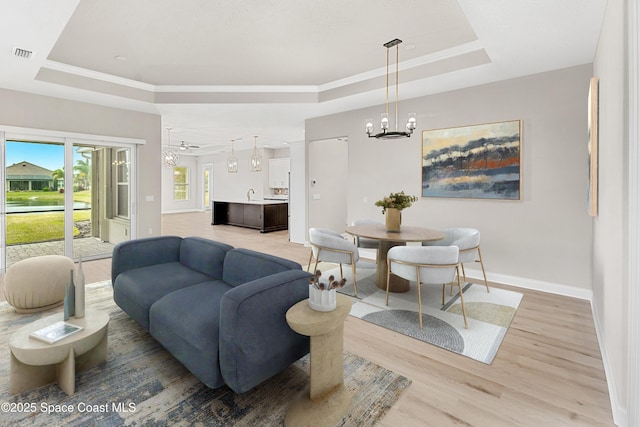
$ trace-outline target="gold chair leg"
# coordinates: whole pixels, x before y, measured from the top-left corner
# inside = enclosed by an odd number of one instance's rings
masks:
[[[342,280],[343,278],[343,274],[342,263],[339,264],[340,272],[340,276]]]
[[[351,256],[352,273],[354,285],[354,294],[357,298],[357,290],[356,271],[356,264],[353,259],[353,253]]]
[[[466,330],[468,327],[466,315],[466,311],[464,303],[463,296],[462,288],[459,275],[458,276],[458,283],[460,299],[462,310],[465,328]],[[456,269],[458,268],[457,266]]]
[[[307,271],[308,272],[310,271],[310,267],[313,256],[313,249],[311,249],[311,251],[308,264]]]
[[[419,317],[419,324],[421,331],[423,327],[422,315],[421,298],[421,285],[419,272],[419,268],[420,267],[416,266],[416,274],[418,293],[418,297]]]
[[[442,304],[444,307],[445,301],[445,294],[446,284],[443,284],[442,291]],[[453,284],[450,285],[453,286]]]
[[[389,295],[389,291],[391,268],[391,261],[388,257],[387,259],[387,271],[386,290],[386,305],[388,306]]]
[[[479,257],[479,261],[481,265],[481,267],[483,274],[485,285],[488,293],[490,292],[487,279],[485,270],[481,253],[480,246],[477,247]]]

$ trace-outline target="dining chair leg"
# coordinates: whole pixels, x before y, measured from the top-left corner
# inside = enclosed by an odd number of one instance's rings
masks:
[[[386,304],[388,307],[389,293],[390,278],[391,270],[391,259],[388,258],[387,260],[386,289]]]
[[[444,307],[445,301],[445,294],[446,284],[443,284],[442,291],[442,304]],[[450,285],[453,286],[453,283]]]
[[[458,274],[458,283],[459,293],[461,305],[463,316],[465,329],[469,328],[468,327],[467,319],[466,315],[466,311],[464,303],[462,288],[459,276]]]
[[[311,249],[308,265],[307,270],[307,272],[309,272],[311,263],[313,256],[313,249]]]
[[[354,285],[354,294],[357,298],[357,290],[356,271],[356,264],[353,259],[353,255],[351,255],[351,259],[352,273]]]
[[[340,276],[342,280],[343,278],[343,274],[342,263],[339,264],[340,272]]]
[[[479,260],[483,274],[484,279],[486,288],[488,293],[490,292],[487,279],[485,270],[481,253],[480,246],[477,247],[478,252]]]
[[[423,327],[422,315],[421,296],[421,285],[419,272],[419,268],[420,267],[416,266],[416,281],[418,293],[418,297],[419,317],[419,324],[421,330]]]

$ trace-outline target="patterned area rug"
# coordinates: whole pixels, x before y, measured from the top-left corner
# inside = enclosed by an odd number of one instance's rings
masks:
[[[385,303],[385,291],[378,289],[375,284],[375,263],[360,261],[357,265],[356,275],[358,296],[351,310],[351,315],[386,328],[488,364],[492,362],[509,327],[521,300],[522,294],[506,290],[490,287],[490,293],[486,292],[485,286],[469,283],[463,284],[463,293],[469,329],[465,329],[457,287],[451,296],[447,286],[445,305],[441,305],[442,286],[422,285],[423,330],[419,328],[417,297],[417,289],[415,282],[411,283],[409,293],[390,293],[388,307]],[[346,285],[337,291],[355,298],[351,270],[348,266],[343,268],[343,273],[347,281]],[[339,269],[335,265],[324,263],[319,268],[322,272],[322,277],[327,278],[331,275],[340,277]]]
[[[0,347],[6,350],[0,361],[0,401],[4,405],[0,425],[40,426],[63,425],[67,426],[86,425],[113,426],[128,425],[177,426],[281,426],[289,403],[305,390],[309,380],[309,360],[306,356],[276,376],[243,395],[237,395],[226,387],[214,390],[204,386],[150,336],[114,304],[110,282],[87,286],[87,306],[108,312],[110,316],[108,354],[107,363],[76,375],[76,393],[68,397],[55,383],[14,396],[9,394],[9,362],[8,339],[11,332],[36,319],[53,314],[57,310],[31,315],[19,315],[5,302],[0,303]],[[344,353],[345,385],[352,395],[351,407],[338,426],[369,426],[375,424],[397,400],[402,392],[409,386],[410,380],[349,353]]]

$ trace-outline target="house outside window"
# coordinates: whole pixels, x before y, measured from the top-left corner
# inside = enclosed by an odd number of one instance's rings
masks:
[[[174,169],[174,201],[185,201],[189,200],[189,167],[177,166]]]
[[[129,168],[130,164],[129,159],[129,150],[127,149],[116,151],[116,161],[113,163],[116,170],[116,193],[115,198],[116,210],[116,216],[122,218],[129,218]]]

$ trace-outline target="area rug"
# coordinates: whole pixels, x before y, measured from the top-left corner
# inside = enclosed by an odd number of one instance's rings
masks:
[[[355,297],[351,271],[348,267],[343,269],[343,274],[347,281],[344,287],[337,291],[355,298],[350,315],[411,337],[471,358],[487,364],[491,364],[500,346],[520,303],[522,297],[521,293],[491,287],[488,294],[484,285],[465,283],[463,287],[463,294],[469,327],[465,330],[457,286],[451,296],[448,286],[444,306],[441,305],[442,286],[421,285],[423,329],[419,329],[419,317],[417,301],[417,289],[415,282],[411,282],[409,293],[390,293],[388,306],[385,302],[385,292],[375,286],[375,263],[362,261],[357,264],[356,276],[358,297]],[[322,277],[340,276],[339,270],[335,265],[322,264]]]
[[[35,319],[53,314],[57,310],[31,315],[19,315],[5,302],[0,303],[0,345],[5,351],[0,361],[0,377],[2,381],[0,401],[4,404],[0,424],[25,426],[80,425],[119,426],[123,425],[182,426],[282,426],[288,406],[309,384],[309,357],[303,358],[276,376],[243,395],[237,395],[226,387],[214,390],[203,385],[149,335],[114,304],[109,282],[87,286],[87,306],[105,311],[110,314],[108,353],[107,363],[76,375],[76,393],[68,397],[56,383],[17,395],[9,395],[9,361],[8,338],[11,332]],[[352,395],[352,402],[347,413],[337,426],[373,426],[397,400],[410,383],[408,379],[352,354],[344,353],[345,385]]]

